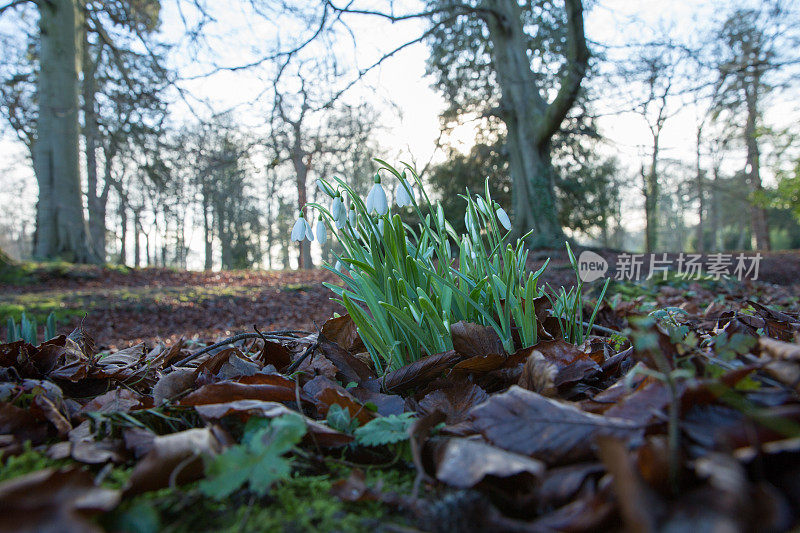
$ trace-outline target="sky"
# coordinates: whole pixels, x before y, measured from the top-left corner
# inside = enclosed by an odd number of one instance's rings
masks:
[[[187,79],[208,72],[212,62],[229,66],[241,64],[270,50],[278,38],[282,43],[309,30],[298,20],[277,17],[269,22],[254,16],[239,1],[209,2],[216,22],[206,27],[207,48],[196,50],[181,40],[186,22],[192,23],[192,12],[173,0],[163,0],[161,33],[164,41],[183,43],[178,54],[171,55],[172,66],[178,70],[186,98],[177,98],[172,111],[182,120],[191,121],[194,115],[207,117],[210,113],[232,108],[243,128],[257,130],[263,127],[269,102],[268,89],[273,71],[269,68],[246,69]],[[345,95],[352,101],[369,101],[380,112],[380,144],[393,152],[385,156],[414,161],[419,165],[445,157],[435,144],[440,133],[439,114],[446,105],[441,95],[431,87],[432,79],[424,74],[428,47],[416,43],[379,65]],[[618,56],[628,53],[622,46],[633,41],[644,42],[666,32],[679,41],[691,42],[707,33],[719,18],[723,2],[696,0],[595,0],[585,14],[586,36],[593,48]],[[619,158],[624,170],[633,177],[649,149],[650,134],[641,116],[626,110],[632,97],[620,86],[620,92],[607,88],[595,104],[601,133],[607,140],[601,149]],[[362,68],[373,63],[381,55],[424,31],[425,23],[421,20],[393,24],[370,17],[348,17],[356,47],[343,38],[337,46],[344,63]],[[0,202],[8,206],[13,220],[32,220],[36,183],[24,160],[24,149],[6,133],[0,140]],[[674,102],[661,139],[661,154],[693,164],[696,126],[701,110],[685,99]],[[771,106],[766,120],[779,126],[795,123],[800,116],[800,100],[794,92],[779,97]],[[628,230],[636,231],[642,227],[641,197],[634,188],[625,196],[623,209],[629,214]],[[475,132],[468,124],[455,130],[449,141],[465,153],[472,144]],[[741,168],[741,162],[733,157],[726,162],[732,169]],[[403,0],[397,3],[411,10],[418,2]],[[375,0],[365,0],[361,5],[384,4]],[[0,19],[0,29],[8,21]]]

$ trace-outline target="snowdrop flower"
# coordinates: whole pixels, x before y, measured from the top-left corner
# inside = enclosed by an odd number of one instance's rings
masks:
[[[335,264],[334,269],[338,272],[342,272],[343,270],[343,266],[340,260],[337,260]]]
[[[466,228],[471,231],[474,229],[475,225],[471,212],[468,208],[465,214],[464,220]]]
[[[347,213],[340,193],[337,194],[332,203],[331,208],[331,213],[334,219],[337,228],[340,229],[344,226],[347,219]]]
[[[498,219],[503,226],[507,231],[510,231],[512,226],[510,219],[508,215],[503,208],[496,204],[496,214]]]
[[[327,229],[321,214],[318,219],[316,230],[316,234],[317,240],[321,245],[325,243],[327,239]]]
[[[351,227],[356,228],[357,224],[357,215],[354,204],[351,204],[350,207],[348,215],[348,221],[351,226]]]
[[[477,196],[476,202],[478,207],[484,214],[488,215],[490,211],[489,210],[484,200],[481,196]]]
[[[313,240],[313,235],[311,231],[311,227],[304,217],[304,215],[301,210],[298,218],[293,227],[290,240],[300,242],[306,238],[310,241]]]
[[[379,234],[382,236],[384,235],[384,220],[380,217],[376,222]]]
[[[377,173],[374,179],[374,184],[368,195],[366,203],[366,208],[368,213],[376,212],[379,215],[385,215],[388,211],[388,206],[386,194],[381,184],[381,178]]]
[[[395,199],[396,203],[398,207],[404,207],[413,204],[413,190],[411,187],[411,185],[404,180],[401,183]],[[408,191],[406,188],[407,185]]]

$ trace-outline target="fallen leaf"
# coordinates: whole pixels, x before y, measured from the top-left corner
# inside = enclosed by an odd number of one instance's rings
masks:
[[[337,344],[348,352],[355,353],[366,351],[366,348],[357,331],[357,328],[348,313],[339,317],[331,318],[324,323],[321,329],[321,332],[325,339]]]
[[[436,476],[438,480],[458,488],[472,488],[488,476],[499,478],[509,478],[513,476],[526,475],[535,478],[541,476],[545,469],[544,465],[540,462],[525,456],[503,450],[484,442],[461,438],[452,438],[447,440],[437,464]]]
[[[187,430],[154,438],[152,450],[136,465],[127,484],[124,494],[130,496],[169,486],[175,486],[199,479],[203,476],[204,457],[212,457],[221,452],[223,445],[210,428]]]
[[[584,459],[592,456],[592,439],[598,434],[612,434],[631,438],[639,432],[636,425],[625,420],[585,413],[573,405],[554,400],[513,385],[507,392],[495,395],[485,402],[471,410],[470,417],[477,430],[495,445],[506,450],[534,457],[551,465]]]
[[[194,406],[206,404],[216,404],[248,399],[268,401],[296,401],[295,381],[278,374],[257,374],[232,380],[205,385],[183,398],[178,404],[188,406]],[[308,397],[301,393],[301,399],[312,401]]]
[[[120,500],[120,491],[96,487],[90,474],[80,469],[57,470],[53,469],[44,469],[0,484],[0,530],[21,532],[26,531],[56,531],[66,533],[99,532],[103,530],[88,519],[89,515],[114,509]]]
[[[387,374],[384,378],[379,379],[380,383],[386,391],[393,392],[398,392],[418,386],[429,380],[433,379],[446,370],[454,366],[457,362],[461,360],[462,356],[454,350],[428,356]]]
[[[453,386],[436,390],[429,393],[419,402],[419,412],[421,416],[439,411],[445,415],[445,422],[449,425],[458,424],[466,419],[470,409],[488,399],[489,397],[483,389],[473,384],[462,385],[458,384]]]
[[[550,397],[556,396],[557,390],[555,382],[555,378],[558,373],[558,367],[553,363],[547,360],[542,353],[537,350],[533,350],[524,363],[521,376],[517,384],[522,388]]]
[[[496,332],[490,327],[463,321],[451,325],[450,330],[453,343],[453,349],[457,352],[468,358],[486,356],[493,354],[505,355],[505,351],[502,343]]]
[[[242,422],[246,422],[251,416],[272,419],[287,414],[300,414],[279,403],[256,400],[241,400],[227,403],[199,405],[194,408],[203,419],[216,421],[231,415],[237,416]],[[305,423],[315,442],[319,445],[326,447],[335,447],[345,445],[353,441],[353,437],[334,430],[325,425],[304,417]]]
[[[166,401],[173,398],[182,393],[189,390],[194,386],[198,374],[195,370],[184,368],[178,368],[173,371],[162,376],[154,386],[152,390],[152,394],[155,406],[159,406]]]

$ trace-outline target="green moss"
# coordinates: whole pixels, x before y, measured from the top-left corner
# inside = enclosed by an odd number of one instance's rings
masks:
[[[8,480],[47,468],[53,467],[56,468],[64,466],[68,464],[68,460],[53,460],[46,456],[43,452],[32,449],[30,442],[26,442],[24,452],[18,455],[7,457],[0,468],[0,482]]]
[[[379,524],[396,523],[402,524],[404,520],[396,511],[379,502],[344,502],[330,493],[334,482],[349,475],[348,468],[333,467],[330,475],[305,475],[297,473],[290,479],[275,486],[265,498],[258,498],[248,492],[240,491],[226,501],[218,501],[203,497],[194,484],[180,489],[164,489],[141,495],[126,502],[104,520],[104,525],[111,530],[138,532],[162,531],[177,532],[208,531],[247,532],[366,531],[375,530]],[[397,469],[383,471],[375,470],[366,472],[367,484],[371,486],[381,480],[385,490],[408,492],[413,484],[413,472]]]

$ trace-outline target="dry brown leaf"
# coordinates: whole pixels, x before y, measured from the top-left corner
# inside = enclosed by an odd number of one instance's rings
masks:
[[[506,450],[534,457],[548,464],[561,464],[592,457],[592,439],[598,434],[612,434],[632,438],[641,432],[637,425],[625,420],[586,413],[570,404],[551,399],[513,385],[507,392],[495,395],[470,411],[470,418],[477,429],[493,444]]]
[[[153,441],[153,449],[135,466],[125,490],[125,495],[129,496],[169,486],[175,486],[199,479],[203,476],[204,457],[213,457],[222,450],[223,445],[210,428],[184,430],[186,431],[155,437]]]
[[[95,486],[91,475],[80,469],[57,470],[45,469],[1,483],[0,486],[0,531],[19,532],[57,532],[70,533],[99,532],[103,530],[86,518],[90,515],[110,510],[117,506],[120,499],[120,491]]]
[[[559,371],[555,364],[545,359],[544,355],[539,350],[533,350],[527,359],[523,366],[522,373],[517,384],[523,388],[543,395],[549,397],[555,397],[557,393],[557,389],[554,380]]]
[[[498,478],[507,478],[519,475],[527,475],[533,478],[541,477],[545,469],[544,465],[540,462],[525,456],[503,450],[484,442],[461,438],[453,438],[448,440],[437,462],[436,476],[438,480],[458,488],[471,488],[478,484],[487,476],[492,476]]]
[[[393,392],[400,392],[420,385],[436,377],[446,370],[453,367],[456,363],[462,359],[462,356],[454,350],[453,350],[425,357],[419,360],[394,371],[390,372],[383,378],[379,380],[381,385],[386,391]]]

